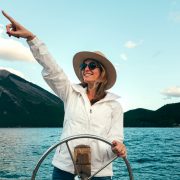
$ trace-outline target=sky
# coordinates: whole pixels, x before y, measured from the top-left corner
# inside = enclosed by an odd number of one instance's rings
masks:
[[[117,79],[116,83],[109,91],[117,94],[121,96],[119,101],[125,111],[138,108],[142,108],[155,110],[166,104],[180,102],[180,0],[157,0],[153,1],[131,0],[75,0],[32,0],[28,1],[20,0],[0,0],[0,10],[3,10],[32,32],[47,45],[49,50],[58,63],[63,69],[73,83],[79,83],[73,70],[72,61],[74,55],[80,51],[101,51],[115,65],[117,72]],[[5,27],[10,22],[0,13],[0,69],[6,69],[47,90],[53,93],[41,76],[42,67],[36,62],[31,53],[25,39],[19,39],[7,36]]]

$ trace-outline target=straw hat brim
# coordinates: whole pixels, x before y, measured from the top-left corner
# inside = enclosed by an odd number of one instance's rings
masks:
[[[106,71],[107,77],[107,84],[105,90],[109,89],[115,84],[116,80],[116,72],[115,68],[111,62],[100,52],[96,52],[82,51],[83,52],[78,52],[73,58],[73,64],[74,70],[78,78],[82,83],[83,81],[82,73],[80,73],[80,66],[86,58],[87,59],[94,59],[100,63],[102,64]]]

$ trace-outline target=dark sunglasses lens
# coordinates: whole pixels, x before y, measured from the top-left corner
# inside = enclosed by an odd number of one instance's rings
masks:
[[[92,62],[88,64],[88,66],[90,70],[94,70],[97,66],[97,64],[93,62]]]
[[[84,70],[87,66],[87,64],[83,63],[80,65],[80,70]]]
[[[94,62],[90,62],[89,64],[83,63],[80,65],[80,70],[82,71],[83,70],[88,66],[89,69],[92,70],[93,70],[98,67],[96,63]]]

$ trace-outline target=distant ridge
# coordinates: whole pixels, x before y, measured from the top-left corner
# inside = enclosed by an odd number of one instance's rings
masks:
[[[124,123],[125,127],[180,127],[180,103],[174,103],[172,104],[167,104],[160,108],[155,111],[144,109],[137,109],[131,110],[126,112],[124,116]]]
[[[56,96],[47,91],[40,87],[14,74],[13,74],[6,70],[0,70],[0,127],[62,127],[63,123],[64,115],[64,109],[63,102]],[[174,103],[165,105],[155,111],[140,108],[128,111],[124,115],[124,126],[127,127],[180,127],[180,103]]]
[[[5,70],[0,70],[0,127],[57,127],[62,126],[63,122],[64,113],[63,102],[59,98],[40,87],[30,82],[29,82],[22,78]]]
[[[9,71],[5,70],[0,70],[0,79],[2,79],[8,77],[11,73]]]

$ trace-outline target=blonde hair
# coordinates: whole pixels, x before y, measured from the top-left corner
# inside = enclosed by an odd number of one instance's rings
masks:
[[[91,104],[93,104],[100,100],[104,98],[106,94],[106,91],[107,77],[106,71],[102,64],[100,63],[96,60],[92,59],[94,61],[100,65],[100,68],[99,66],[101,73],[99,79],[94,83],[94,87],[92,88],[96,89],[95,97],[91,100]],[[84,87],[87,87],[88,89],[88,84],[84,82],[83,81],[80,85]],[[79,73],[82,73],[80,69]],[[86,61],[85,59],[84,62]]]

